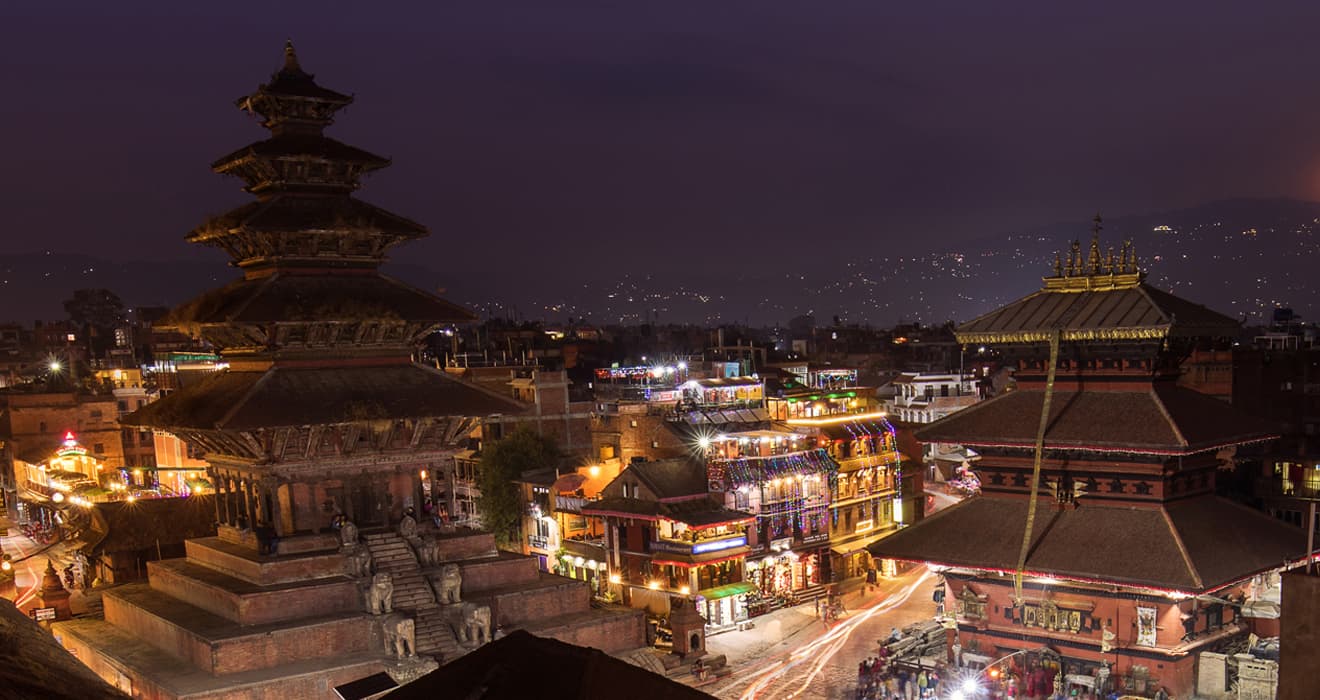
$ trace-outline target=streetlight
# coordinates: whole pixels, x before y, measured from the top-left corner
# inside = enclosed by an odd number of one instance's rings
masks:
[[[50,371],[57,373],[61,371],[62,367],[61,363],[57,360],[52,360],[49,364]]]

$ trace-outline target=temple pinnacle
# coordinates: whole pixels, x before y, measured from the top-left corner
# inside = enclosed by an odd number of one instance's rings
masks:
[[[284,54],[284,70],[292,72],[303,72],[298,62],[295,48],[291,39],[286,39]]]

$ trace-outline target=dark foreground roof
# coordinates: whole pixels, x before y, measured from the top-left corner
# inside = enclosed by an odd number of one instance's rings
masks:
[[[1239,325],[1235,320],[1202,306],[1144,284],[1124,288],[1089,291],[1043,289],[959,326],[955,333],[960,343],[1044,342],[1055,328],[1062,331],[1062,340],[1090,340],[1160,338],[1168,336],[1217,337],[1236,335]]]
[[[599,650],[539,637],[519,630],[459,658],[385,696],[390,700],[445,698],[463,698],[467,700],[615,700],[622,698],[657,700],[711,700],[709,695],[608,655]]]
[[[1177,454],[1198,452],[1278,436],[1275,425],[1247,415],[1218,399],[1172,384],[1161,383],[1146,391],[1107,391],[1055,392],[1051,404],[1051,419],[1046,435],[1046,447]],[[1037,389],[1008,392],[950,415],[915,432],[922,442],[949,442],[973,446],[1012,446],[1033,447],[1045,393]]]
[[[343,424],[356,421],[432,417],[483,417],[488,415],[521,413],[525,408],[516,401],[450,377],[425,366],[406,364],[378,367],[272,368],[265,371],[224,371],[212,373],[121,419],[121,423],[165,429],[228,430],[249,430],[264,427]]]
[[[1305,531],[1245,507],[1211,495],[1168,503],[1161,508],[1101,506],[1082,503],[1078,508],[1059,511],[1044,504],[1037,511],[1032,544],[1025,567],[1030,574],[1089,581],[1104,581],[1158,589],[1191,592],[1208,591],[1306,556]],[[1026,520],[1027,500],[981,496],[939,512],[868,547],[873,556],[965,568],[1005,571],[1015,570]]]
[[[106,683],[58,644],[53,637],[20,611],[8,600],[0,600],[0,698],[40,698],[44,700],[124,700],[128,697]]]
[[[143,550],[156,547],[181,544],[184,540],[211,536],[216,534],[214,495],[197,495],[188,497],[176,498],[141,499],[131,502],[124,501],[94,504],[90,509],[91,526],[85,535],[86,549],[94,553],[108,553]]]

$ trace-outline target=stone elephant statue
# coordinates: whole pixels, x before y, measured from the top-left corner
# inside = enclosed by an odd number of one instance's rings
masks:
[[[415,656],[415,623],[412,618],[401,615],[391,615],[385,619],[382,626],[385,645],[387,653],[391,653],[397,658],[401,659]]]
[[[435,581],[437,600],[440,604],[452,604],[461,602],[461,589],[462,581],[461,570],[458,564],[451,563],[443,565],[439,579]]]
[[[491,611],[488,605],[467,605],[463,611],[460,640],[463,644],[476,645],[485,644],[491,640]]]
[[[366,591],[366,601],[367,611],[374,615],[392,613],[392,602],[393,588],[392,577],[387,573],[376,573]]]

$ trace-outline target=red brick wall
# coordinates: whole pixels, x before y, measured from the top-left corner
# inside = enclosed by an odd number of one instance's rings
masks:
[[[612,653],[640,648],[646,645],[644,614],[640,609],[633,614],[625,614],[591,619],[585,623],[538,631],[538,635],[581,646],[597,648],[607,653]]]
[[[463,595],[474,594],[497,587],[537,581],[539,574],[536,562],[533,558],[520,557],[514,558],[501,556],[500,558],[464,563],[462,567],[462,586],[461,591]]]
[[[508,626],[522,625],[571,613],[584,612],[590,609],[590,591],[586,583],[558,577],[553,577],[565,582],[558,585],[499,594],[493,600],[492,613],[497,625]],[[544,578],[552,578],[547,574]]]

